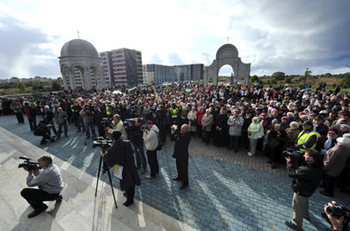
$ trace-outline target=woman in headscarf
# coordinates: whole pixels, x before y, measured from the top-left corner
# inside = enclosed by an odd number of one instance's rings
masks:
[[[252,156],[256,154],[257,145],[258,139],[262,137],[264,134],[263,127],[259,120],[259,117],[253,117],[252,122],[248,128],[248,137],[250,141],[250,150],[248,153],[249,156]]]

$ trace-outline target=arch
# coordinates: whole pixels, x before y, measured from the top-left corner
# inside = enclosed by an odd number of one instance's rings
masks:
[[[225,65],[230,65],[234,71],[234,75],[231,81],[231,85],[235,79],[237,83],[239,78],[244,78],[245,85],[248,85],[250,72],[250,68],[251,64],[250,63],[246,64],[242,62],[240,57],[238,57],[238,50],[234,45],[230,44],[225,44],[219,48],[216,54],[216,58],[210,66],[206,66],[204,76],[204,83],[206,87],[210,78],[214,78],[214,84],[217,85],[218,83],[218,75],[221,68]]]

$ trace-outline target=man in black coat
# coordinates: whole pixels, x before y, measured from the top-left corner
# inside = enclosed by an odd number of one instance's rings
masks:
[[[292,161],[291,157],[286,157],[287,163],[287,169],[289,177],[293,178],[292,184],[292,188],[294,192],[292,207],[293,209],[293,217],[292,221],[286,221],[285,223],[287,226],[297,230],[302,230],[303,218],[309,219],[309,205],[308,198],[313,195],[319,184],[322,178],[323,170],[323,165],[321,156],[317,150],[311,149],[307,149],[304,156],[305,160],[305,165],[299,166],[298,165],[297,161]]]
[[[181,131],[178,130],[178,126],[174,124],[171,128],[171,140],[176,142],[175,143],[175,144],[173,156],[176,160],[176,164],[178,175],[178,177],[173,179],[175,181],[183,181],[183,185],[179,188],[181,189],[185,189],[188,185],[189,184],[188,179],[188,165],[189,155],[188,150],[191,138],[191,136],[189,130],[189,125],[185,124],[181,126]]]
[[[122,179],[120,179],[120,188],[125,191],[127,199],[123,205],[127,207],[135,202],[134,201],[135,185],[139,186],[141,183],[141,181],[134,162],[133,151],[130,141],[123,141],[120,137],[122,133],[118,131],[114,131],[112,135],[114,139],[113,145],[107,149],[106,153],[101,152],[101,156],[103,157],[105,163],[108,167],[112,167],[117,164],[118,165],[123,166]]]
[[[131,134],[131,141],[134,147],[135,156],[136,156],[137,169],[140,169],[142,166],[142,169],[140,173],[143,174],[146,172],[147,164],[144,151],[144,147],[143,132],[141,129],[142,123],[142,119],[140,118],[136,118],[135,121],[135,126],[132,127]]]

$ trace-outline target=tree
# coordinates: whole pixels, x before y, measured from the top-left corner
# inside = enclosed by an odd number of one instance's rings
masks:
[[[18,88],[23,92],[27,91],[26,90],[26,85],[22,82],[17,82],[17,86],[16,84],[17,88]]]
[[[257,75],[253,75],[252,77],[251,75],[250,82],[252,83],[259,82],[259,79]]]
[[[32,82],[32,86],[33,90],[36,90],[43,89],[42,83],[38,80],[36,80]]]
[[[292,83],[292,81],[293,77],[288,77],[285,79],[285,83]]]
[[[304,85],[303,83],[304,87],[306,85],[306,81],[307,77],[312,73],[312,71],[308,69],[310,68],[307,68],[304,74]]]
[[[61,87],[61,84],[57,81],[59,80],[53,80],[52,83],[52,90],[55,91],[59,91]]]
[[[346,73],[343,77],[343,78],[339,83],[340,86],[345,87],[345,88],[350,87],[350,73]]]

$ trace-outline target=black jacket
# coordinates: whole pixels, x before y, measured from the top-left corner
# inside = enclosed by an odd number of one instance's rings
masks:
[[[144,142],[143,141],[143,133],[141,129],[141,126],[133,126],[131,132],[131,141],[134,146],[139,147],[143,147]]]
[[[288,175],[289,177],[293,178],[292,184],[292,188],[294,192],[301,196],[305,197],[309,197],[314,193],[318,186],[322,178],[323,170],[323,164],[322,162],[318,162],[310,163],[306,162],[305,165],[297,167],[297,163],[287,163],[287,167]]]
[[[126,141],[121,141],[123,140],[119,139],[114,141],[113,145],[107,149],[107,153],[104,157],[104,162],[107,166],[112,167],[116,164],[123,166],[123,172],[122,174],[123,180],[120,181],[121,190],[126,190],[135,187],[135,185],[140,185],[141,181],[134,162],[133,150],[130,142]]]
[[[177,129],[174,134],[171,134],[171,137],[170,137],[172,141],[175,141],[175,145],[174,149],[173,158],[175,158],[179,160],[185,160],[189,158],[188,147],[189,149],[189,144],[191,139],[191,135],[189,132],[185,133],[180,133],[178,129]]]

